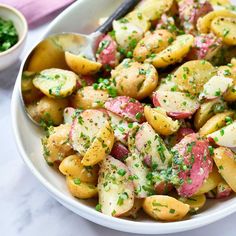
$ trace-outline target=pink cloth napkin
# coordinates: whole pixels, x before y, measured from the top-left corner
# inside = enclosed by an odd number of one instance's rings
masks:
[[[13,6],[19,10],[23,13],[27,20],[29,25],[36,24],[37,24],[47,16],[54,12],[64,8],[65,7],[72,3],[75,0],[0,0],[1,3]]]

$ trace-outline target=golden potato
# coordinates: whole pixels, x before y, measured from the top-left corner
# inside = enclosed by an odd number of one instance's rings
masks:
[[[226,119],[227,117],[231,117],[232,118],[235,114],[235,112],[233,111],[226,111],[222,113],[219,113],[210,118],[204,125],[200,128],[199,133],[201,136],[205,136],[221,128],[226,125]]]
[[[114,142],[114,133],[109,123],[110,122],[106,122],[105,126],[101,128],[97,135],[93,141],[91,145],[87,150],[81,162],[84,166],[92,166],[98,163],[104,159],[106,155],[108,155],[112,149]]]
[[[195,95],[201,92],[202,92],[204,84],[212,77],[214,70],[214,68],[210,62],[203,60],[193,60],[187,62],[183,64],[175,71],[174,76],[174,80],[175,82],[182,91],[185,91]]]
[[[34,50],[31,56],[28,64],[26,69],[29,71],[35,72],[39,72],[46,69],[53,68],[68,69],[68,67],[65,61],[64,55],[64,51],[55,43],[55,41],[49,38],[50,39],[45,40],[38,45],[37,46]]]
[[[224,43],[228,45],[236,45],[236,18],[224,17],[219,16],[219,17],[214,18],[214,19],[211,23],[211,29],[216,36],[221,38],[223,42]]]
[[[98,166],[88,167],[83,166],[81,162],[82,157],[77,154],[75,154],[67,157],[62,161],[59,167],[60,172],[65,175],[68,176],[72,177],[73,179],[77,178],[81,180],[83,182],[96,184],[97,183],[98,175],[98,170],[99,170]]]
[[[103,90],[96,90],[92,87],[94,86],[87,86],[78,90],[76,94],[71,97],[71,101],[72,107],[77,108],[84,109],[99,108],[103,107],[103,104],[108,100],[109,96],[108,92]]]
[[[145,16],[150,20],[155,20],[159,18],[160,18],[161,15],[169,10],[173,4],[173,0],[164,0],[166,1],[160,0],[145,0],[140,2],[135,9],[136,10]]]
[[[81,55],[76,55],[69,52],[65,52],[65,58],[66,62],[70,69],[74,71],[76,73],[83,75],[87,75],[94,74],[98,72],[102,66],[102,64],[98,62],[90,60],[86,58]]]
[[[200,129],[207,121],[209,119],[215,114],[219,112],[223,112],[226,108],[227,110],[227,104],[219,98],[218,98],[202,103],[197,111],[194,116],[194,125],[196,129]]]
[[[154,195],[144,199],[143,206],[144,211],[149,215],[156,220],[173,221],[175,221],[183,219],[189,211],[190,210],[190,206],[179,201],[172,197],[163,195]]]
[[[33,78],[35,77],[35,73],[34,72],[24,71],[22,75],[21,88],[22,93],[25,104],[28,104],[33,103],[38,100],[42,97],[42,95],[41,91],[36,88],[33,84]]]
[[[223,9],[219,10],[215,10],[210,12],[202,17],[199,18],[197,22],[197,28],[200,33],[205,33],[205,34],[210,32],[211,28],[211,24],[213,20],[217,17],[236,17],[236,14],[235,14],[231,11]]]
[[[150,106],[145,106],[144,109],[144,113],[145,117],[148,122],[155,130],[158,134],[163,135],[170,135],[174,133],[179,129],[180,125],[180,124],[177,119],[175,121],[171,118],[167,116],[166,112],[163,108],[159,107],[155,108],[151,108]]]
[[[80,179],[75,178],[75,179],[69,176],[66,176],[66,180],[67,186],[72,195],[77,198],[83,199],[87,199],[96,197],[98,193],[96,185],[89,183],[85,183],[80,181]]]
[[[174,39],[175,37],[173,34],[166,30],[156,30],[151,32],[149,31],[147,32],[142,40],[139,41],[133,52],[133,56],[135,60],[142,62],[149,57],[150,57],[160,52],[166,48]]]
[[[41,71],[38,75],[37,74],[33,80],[33,85],[37,88],[48,97],[57,98],[61,98],[66,97],[72,94],[76,87],[76,85],[78,77],[76,74],[71,71],[53,68],[49,69],[48,69]]]
[[[206,201],[206,196],[203,194],[196,196],[189,197],[191,198],[186,198],[182,197],[178,199],[180,201],[184,203],[189,205],[190,207],[190,212],[193,212],[194,213],[200,209],[205,205]]]
[[[182,61],[182,60],[187,54],[193,45],[194,41],[194,37],[193,36],[189,34],[184,34],[186,35],[177,36],[176,38],[171,45],[166,48],[152,57],[146,59],[146,62],[151,63],[157,68],[162,68]]]
[[[62,123],[63,123],[63,113],[64,109],[68,106],[68,100],[66,99],[54,99],[44,96],[44,97],[40,99],[37,103],[28,105],[27,110],[33,119],[37,122],[42,124],[43,125],[58,125]]]
[[[207,179],[203,182],[203,184],[197,192],[198,193],[195,193],[196,196],[201,195],[210,191],[217,187],[217,186],[220,182],[221,180],[222,182],[222,178],[218,171],[217,167],[215,166],[214,166],[212,171],[209,175]]]
[[[61,124],[61,125],[57,127],[53,127],[50,131],[49,137],[44,137],[42,140],[43,150],[43,154],[45,159],[49,165],[54,163],[55,162],[60,162],[66,157],[70,155],[74,154],[74,151],[69,143],[69,134],[71,127],[69,124]]]
[[[122,95],[131,97],[140,100],[150,95],[155,89],[157,85],[158,81],[158,75],[156,69],[151,65],[146,63],[142,64],[129,59],[125,59],[122,63],[115,68],[111,73],[116,85],[116,88],[119,95]]]
[[[236,158],[235,153],[228,148],[224,147],[219,147],[214,150],[214,160],[218,168],[219,172],[227,183],[232,189],[235,193],[236,191],[236,174],[235,176],[236,170]]]

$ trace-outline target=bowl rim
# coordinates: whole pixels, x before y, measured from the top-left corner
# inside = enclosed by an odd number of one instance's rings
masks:
[[[28,25],[26,20],[24,16],[20,11],[15,8],[5,4],[0,3],[0,8],[1,8],[9,10],[19,17],[19,18],[23,24],[23,28],[22,35],[17,42],[17,43],[5,51],[1,52],[0,53],[0,57],[9,54],[14,51],[25,41],[28,30]]]
[[[22,62],[17,78],[12,95],[11,106],[11,119],[14,138],[19,154],[32,173],[36,178],[49,193],[52,196],[63,205],[78,215],[99,225],[109,228],[124,232],[143,234],[152,234],[175,233],[195,229],[207,225],[223,218],[235,212],[236,210],[236,198],[233,203],[226,207],[210,214],[187,220],[172,222],[142,222],[112,217],[99,212],[72,198],[67,196],[48,181],[40,172],[30,159],[23,147],[22,141],[20,138],[19,121],[17,115],[20,109],[23,109],[20,97],[20,79],[24,63],[28,55],[28,53]],[[64,18],[65,15],[69,13],[71,9],[85,1],[86,0],[78,0],[66,9],[50,23],[42,37],[43,39],[51,31],[57,22]]]

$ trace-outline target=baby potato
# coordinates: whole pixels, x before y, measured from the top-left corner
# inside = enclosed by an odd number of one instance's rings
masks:
[[[194,95],[200,93],[203,89],[204,84],[211,78],[213,74],[214,68],[210,62],[203,60],[193,60],[187,62],[182,65],[175,71],[174,76],[174,80],[178,86],[182,91],[186,91]]]
[[[226,118],[228,117],[232,118],[235,114],[235,112],[233,111],[226,111],[222,113],[219,113],[210,118],[204,125],[200,128],[199,133],[201,136],[205,136],[221,128],[226,125]]]
[[[81,199],[87,199],[96,197],[98,193],[96,185],[89,183],[85,183],[80,181],[80,179],[69,177],[71,176],[66,176],[66,183],[69,190],[74,197]]]
[[[98,175],[98,170],[99,170],[98,166],[88,167],[83,166],[81,162],[82,157],[77,154],[75,154],[67,157],[62,161],[59,167],[60,172],[65,175],[68,176],[72,177],[74,179],[80,179],[80,181],[88,183],[93,183],[93,184],[97,183]]]
[[[76,108],[85,109],[83,110],[94,108],[99,108],[103,107],[103,104],[108,100],[109,96],[108,92],[103,90],[96,90],[92,87],[94,86],[87,86],[80,89],[76,92],[76,94],[71,97],[71,103],[72,107]]]
[[[136,10],[148,18],[148,20],[155,20],[159,18],[160,18],[161,15],[169,10],[173,4],[173,0],[164,0],[166,1],[160,0],[145,0],[140,2],[135,9]]]
[[[65,58],[66,62],[70,69],[76,73],[83,75],[89,75],[94,74],[98,72],[102,66],[102,64],[98,62],[90,60],[86,58],[81,55],[76,55],[69,52],[65,52]]]
[[[135,60],[142,62],[149,57],[156,53],[158,53],[165,49],[174,39],[175,36],[171,33],[169,31],[162,29],[164,30],[156,30],[152,32],[150,31],[147,32],[142,40],[139,41],[133,52],[133,56]]]
[[[171,221],[175,221],[183,219],[189,211],[190,210],[190,206],[189,205],[177,200],[174,198],[169,196],[161,195],[154,195],[144,199],[143,206],[144,211],[149,215],[156,220]]]
[[[61,98],[66,97],[72,94],[76,87],[76,85],[78,77],[76,74],[71,71],[53,68],[41,71],[38,75],[37,74],[33,80],[33,85],[37,88],[48,97],[57,98]]]
[[[53,99],[45,96],[39,100],[36,104],[31,104],[27,106],[27,110],[31,116],[36,122],[48,125],[58,125],[62,123],[63,123],[63,113],[64,109],[68,106],[68,100],[66,99]]]
[[[122,216],[127,217],[131,217],[135,219],[137,218],[139,210],[142,208],[143,203],[144,199],[135,198],[134,200],[134,204],[132,208],[127,212],[123,214],[122,215]]]
[[[236,191],[236,174],[235,176],[236,170],[236,162],[235,153],[228,148],[224,147],[219,147],[214,150],[214,154],[213,158],[218,168],[219,172],[227,183],[232,189],[235,193]]]
[[[25,104],[28,104],[33,103],[38,100],[42,97],[42,95],[41,91],[36,88],[33,84],[33,78],[35,77],[35,73],[34,72],[24,71],[22,75],[21,88],[23,97]]]
[[[38,45],[37,46],[34,50],[30,58],[27,68],[28,71],[35,72],[39,72],[46,69],[53,68],[68,69],[68,67],[65,61],[64,55],[64,51],[54,42],[56,41],[49,38],[45,40]]]
[[[224,43],[228,45],[236,45],[236,18],[224,17],[220,16],[215,18],[214,19],[211,24],[211,29],[215,35],[221,38],[223,42]]]
[[[193,36],[189,34],[184,34],[186,35],[181,35],[176,37],[176,41],[175,39],[172,44],[163,50],[152,57],[147,59],[146,58],[146,62],[151,63],[157,68],[161,68],[166,67],[172,64],[179,62],[183,61],[182,60],[187,54],[193,45],[194,43],[194,38]]]
[[[130,96],[128,97],[134,98],[139,100],[144,99],[144,98],[149,96],[155,89],[157,85],[158,81],[158,74],[155,68],[151,65],[147,63],[142,64],[129,59],[125,59],[124,61],[111,72],[112,78],[115,82],[117,91],[119,95]]]
[[[104,159],[106,155],[107,155],[111,152],[114,142],[114,134],[109,122],[106,122],[105,126],[101,128],[97,135],[86,152],[81,162],[84,166],[92,166],[98,163]]]
[[[202,103],[197,111],[194,116],[194,125],[196,129],[200,129],[207,121],[209,119],[215,114],[223,111],[227,108],[227,104],[219,98],[218,98]]]
[[[199,18],[197,22],[197,28],[200,33],[205,33],[205,34],[210,32],[211,28],[211,24],[213,20],[217,17],[231,17],[236,18],[236,14],[235,14],[231,11],[223,9],[219,10],[215,10],[210,12],[204,16]]]
[[[53,164],[55,162],[60,162],[66,157],[70,155],[74,154],[74,151],[69,143],[69,134],[71,127],[69,124],[61,124],[61,125],[57,127],[53,127],[50,131],[49,137],[44,137],[42,140],[43,150],[43,154],[45,159],[49,165]]]
[[[189,197],[191,198],[186,198],[182,197],[178,199],[180,201],[184,203],[189,205],[190,207],[190,212],[194,213],[200,209],[205,205],[206,201],[206,196],[203,194],[196,196]]]
[[[214,164],[212,172],[211,171],[207,179],[205,179],[202,185],[198,191],[194,194],[194,196],[198,196],[206,193],[212,190],[217,187],[217,186],[220,182],[221,180],[222,182],[222,178],[218,171],[217,167]]]
[[[180,125],[180,124],[176,119],[175,121],[168,117],[165,110],[160,107],[154,108],[148,107],[150,106],[145,106],[144,109],[144,114],[148,122],[155,130],[158,134],[163,135],[170,135],[174,133],[179,129]]]

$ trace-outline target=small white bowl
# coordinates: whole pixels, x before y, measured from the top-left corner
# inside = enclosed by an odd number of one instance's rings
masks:
[[[28,26],[25,18],[22,13],[19,12],[19,11],[14,8],[4,4],[0,4],[0,17],[4,19],[5,20],[11,20],[13,23],[15,27],[18,34],[18,42],[13,46],[7,50],[3,52],[0,52],[0,71],[12,65],[19,57],[19,56],[23,49],[26,39],[28,28]]]

